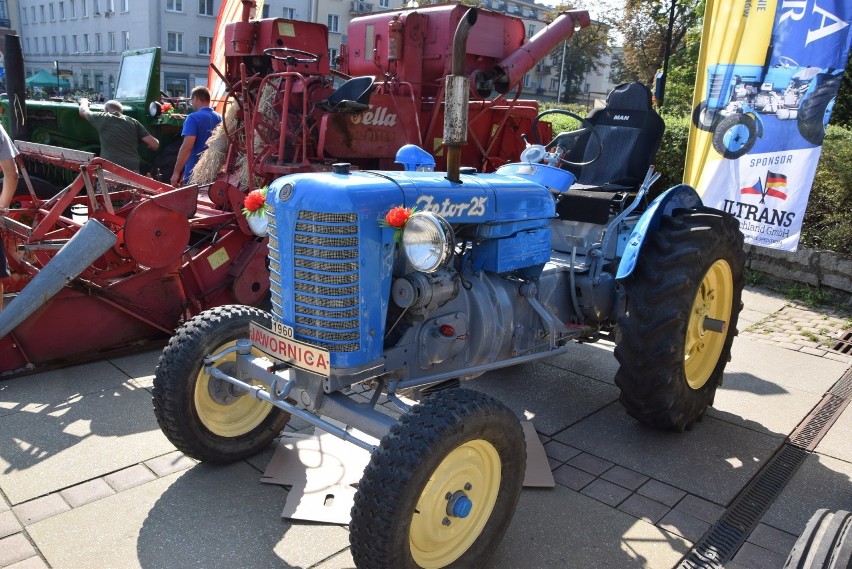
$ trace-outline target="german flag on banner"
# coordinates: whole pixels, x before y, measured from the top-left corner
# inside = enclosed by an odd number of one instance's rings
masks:
[[[227,88],[224,82],[213,69],[214,65],[221,73],[225,74],[225,29],[228,24],[239,21],[242,15],[244,0],[223,0],[217,19],[213,39],[213,49],[210,61],[211,66],[208,71],[208,79],[207,86],[211,94],[211,100],[217,112],[223,112],[225,99],[227,95]],[[255,4],[250,9],[250,18],[252,19],[262,11],[264,0],[258,0],[249,4]]]
[[[705,205],[729,212],[738,219],[746,243],[776,249],[796,251],[802,223],[821,152],[821,146],[847,63],[852,42],[852,0],[706,0],[684,177],[684,182],[696,188]]]
[[[765,195],[778,198],[785,200],[787,199],[787,195],[785,192],[787,185],[787,176],[770,171],[767,171],[766,188]]]

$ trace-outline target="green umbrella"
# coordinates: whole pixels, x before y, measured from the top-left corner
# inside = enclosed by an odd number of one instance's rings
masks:
[[[57,79],[57,76],[43,69],[25,80],[26,86],[31,87],[52,88],[60,87],[64,89],[69,89],[71,85],[69,81],[63,78]]]

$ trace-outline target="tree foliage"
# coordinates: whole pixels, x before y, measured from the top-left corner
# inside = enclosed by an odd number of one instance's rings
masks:
[[[560,102],[567,102],[576,100],[582,95],[586,76],[591,73],[601,71],[606,57],[610,52],[609,40],[610,34],[610,26],[602,22],[592,21],[591,25],[575,32],[567,42],[560,43],[551,53],[546,61],[552,61],[562,84]],[[548,14],[548,21],[555,19],[560,12],[583,8],[583,4],[561,4]]]

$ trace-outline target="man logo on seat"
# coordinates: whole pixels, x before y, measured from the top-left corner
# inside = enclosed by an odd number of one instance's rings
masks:
[[[630,116],[628,115],[614,115],[613,120],[619,120],[623,121],[630,120]]]

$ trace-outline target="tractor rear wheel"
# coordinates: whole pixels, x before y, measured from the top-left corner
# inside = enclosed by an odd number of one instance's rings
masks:
[[[693,123],[698,129],[705,131],[713,131],[720,119],[720,115],[717,109],[707,109],[707,101],[703,101],[694,109],[692,117]]]
[[[615,355],[621,365],[614,379],[621,391],[620,400],[629,414],[642,422],[656,427],[681,431],[702,417],[707,407],[711,405],[728,361],[742,303],[744,254],[742,234],[734,217],[709,207],[691,210],[677,210],[661,219],[660,227],[648,237],[642,249],[634,272],[623,283],[626,294],[626,311],[618,320]]]
[[[271,326],[269,313],[247,306],[231,305],[214,308],[203,312],[178,328],[159,359],[154,380],[153,401],[156,418],[164,434],[179,450],[198,460],[214,462],[232,462],[255,454],[267,446],[281,432],[291,415],[260,400],[224,381],[212,378],[203,370],[203,358],[236,344],[236,339],[249,337],[249,323],[256,322],[267,327]],[[233,353],[215,362],[215,368],[234,376],[237,356]]]
[[[803,138],[810,143],[816,145],[821,145],[825,135],[828,122],[836,100],[840,79],[836,77],[828,78],[812,92],[803,99],[799,109],[797,123],[798,129]],[[816,81],[821,78],[817,76],[812,80]]]
[[[846,569],[852,566],[852,513],[845,511],[832,512],[826,509],[821,509],[816,511],[807,524],[805,529],[794,545],[785,564],[783,569]]]
[[[747,154],[755,144],[757,138],[756,134],[757,128],[754,118],[744,114],[736,113],[727,116],[720,120],[713,131],[713,146],[724,158],[735,159]]]
[[[477,568],[485,564],[507,529],[517,505],[523,483],[526,451],[522,428],[512,412],[493,398],[471,390],[459,388],[434,393],[407,412],[382,440],[365,471],[355,498],[350,529],[351,550],[356,567],[374,569],[428,569],[448,567]]]

